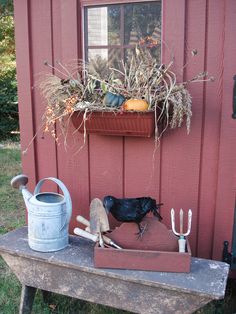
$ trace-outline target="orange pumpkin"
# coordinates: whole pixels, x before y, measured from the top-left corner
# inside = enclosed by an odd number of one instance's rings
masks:
[[[123,110],[128,111],[132,110],[135,111],[144,111],[148,110],[149,105],[148,104],[145,100],[139,99],[128,99],[122,106]]]

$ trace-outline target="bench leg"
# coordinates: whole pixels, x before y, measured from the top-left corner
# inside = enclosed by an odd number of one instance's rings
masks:
[[[32,309],[33,304],[35,295],[37,289],[36,288],[24,285],[22,285],[21,298],[20,305],[19,314],[30,314]]]
[[[44,303],[46,304],[50,304],[52,300],[52,296],[51,292],[44,290],[40,290],[42,291],[43,299]]]

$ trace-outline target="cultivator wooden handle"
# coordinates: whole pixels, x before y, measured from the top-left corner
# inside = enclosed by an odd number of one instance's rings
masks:
[[[26,186],[28,182],[28,177],[26,175],[22,174],[15,176],[11,181],[11,185],[12,187],[17,189],[21,189],[21,188]]]

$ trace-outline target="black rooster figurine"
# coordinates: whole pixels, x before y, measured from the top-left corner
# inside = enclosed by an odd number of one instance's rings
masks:
[[[138,235],[141,237],[146,227],[141,226],[141,220],[145,217],[147,213],[152,212],[154,216],[161,220],[162,218],[158,211],[162,203],[157,204],[155,199],[153,199],[150,197],[128,198],[119,199],[112,196],[105,196],[103,200],[103,204],[105,208],[107,213],[111,213],[118,221],[123,222],[135,222],[138,226],[139,231]]]

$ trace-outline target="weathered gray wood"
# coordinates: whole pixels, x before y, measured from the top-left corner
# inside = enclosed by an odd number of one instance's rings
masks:
[[[19,312],[19,314],[30,314],[32,309],[33,304],[35,295],[37,289],[34,287],[23,285],[22,284],[21,298]]]
[[[72,236],[70,238],[70,245],[64,250],[52,253],[42,253],[33,251],[28,247],[27,236],[27,228],[22,228],[5,235],[0,238],[0,251],[3,257],[13,271],[24,285],[36,287],[41,289],[66,295],[85,300],[139,313],[191,313],[212,300],[223,298],[225,290],[229,266],[225,263],[207,260],[192,258],[191,273],[173,273],[138,271],[111,269],[96,269],[93,265],[93,249],[94,245],[87,240]]]
[[[211,299],[208,295],[207,297],[167,289],[148,286],[127,281],[125,279],[109,278],[105,276],[100,276],[95,273],[87,273],[76,269],[64,268],[51,264],[26,258],[17,258],[9,254],[4,253],[3,257],[7,262],[16,274],[20,281],[26,284],[35,286],[40,289],[46,289],[58,293],[85,300],[118,308],[131,311],[137,313],[190,313],[209,302]]]

